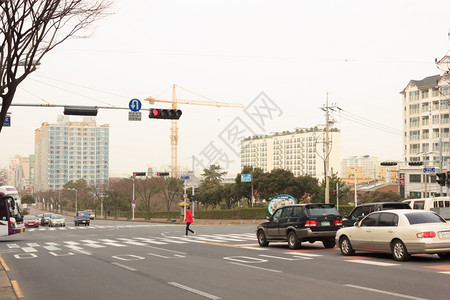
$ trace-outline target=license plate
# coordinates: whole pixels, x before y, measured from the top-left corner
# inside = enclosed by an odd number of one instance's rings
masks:
[[[447,232],[441,232],[441,238],[450,238],[450,231],[445,231]]]
[[[330,226],[330,222],[328,221],[322,221],[321,224],[321,226]]]

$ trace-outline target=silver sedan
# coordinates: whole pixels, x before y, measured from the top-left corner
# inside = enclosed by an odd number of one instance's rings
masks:
[[[368,215],[362,220],[353,226],[339,229],[336,234],[336,242],[339,246],[342,254],[346,256],[354,255],[356,251],[363,251],[387,253],[392,253],[395,260],[402,261],[410,259],[411,254],[437,254],[442,258],[446,258],[450,257],[450,224],[445,221],[442,217],[435,213],[430,211],[414,210],[387,210],[372,213]]]

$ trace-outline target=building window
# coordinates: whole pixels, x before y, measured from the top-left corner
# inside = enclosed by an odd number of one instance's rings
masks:
[[[433,110],[439,110],[439,101],[433,101]]]
[[[422,131],[422,139],[428,139],[429,137],[429,130],[427,129],[423,130]]]
[[[418,130],[414,131],[410,131],[410,139],[411,141],[418,140],[419,140],[420,132],[421,131]]]
[[[422,95],[422,99],[428,98],[428,88],[427,90],[423,90],[421,91]]]
[[[439,123],[439,115],[433,115],[432,118],[432,124],[434,125],[438,125]]]
[[[410,147],[410,154],[418,154],[420,151],[420,144],[411,144]]]
[[[410,101],[415,101],[419,100],[419,91],[410,91],[409,94]]]
[[[422,112],[428,112],[429,110],[429,104],[427,101],[426,103],[422,103]]]
[[[437,128],[435,129],[433,129],[433,138],[439,138],[439,129]]]
[[[441,124],[448,124],[449,122],[449,114],[442,114],[441,117]]]
[[[415,118],[410,118],[410,127],[412,128],[419,127],[419,118],[417,117],[413,117]]]
[[[429,144],[427,143],[423,143],[422,146],[422,151],[426,153],[427,152],[429,152]]]
[[[421,181],[421,175],[419,174],[410,174],[409,177],[409,182],[420,183]]]
[[[414,105],[410,105],[410,114],[418,114],[419,112],[419,104],[412,104]]]
[[[429,116],[423,116],[422,119],[422,126],[427,126],[429,123]]]

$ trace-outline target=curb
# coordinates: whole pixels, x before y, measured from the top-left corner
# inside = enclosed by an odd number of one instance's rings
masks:
[[[16,295],[13,287],[7,272],[9,269],[0,254],[0,291],[1,299],[4,300],[17,300],[18,298]]]

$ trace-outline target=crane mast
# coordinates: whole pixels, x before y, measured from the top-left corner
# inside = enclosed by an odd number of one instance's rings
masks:
[[[244,108],[244,105],[236,103],[230,103],[211,101],[188,100],[180,99],[176,98],[176,86],[177,85],[173,84],[172,89],[172,100],[165,100],[157,99],[150,97],[143,100],[147,101],[151,104],[156,102],[171,103],[172,109],[177,109],[179,104],[201,105],[206,106],[227,107]],[[171,120],[170,136],[171,148],[171,160],[170,173],[171,177],[177,178],[178,176],[177,147],[178,149],[178,127],[177,120]]]

